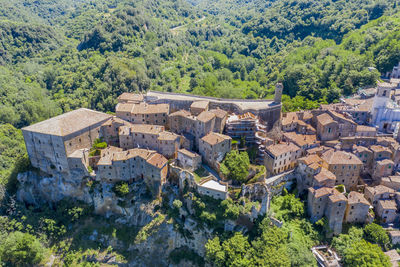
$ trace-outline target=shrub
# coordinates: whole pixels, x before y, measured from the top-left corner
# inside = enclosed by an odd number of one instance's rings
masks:
[[[122,197],[126,196],[129,192],[129,185],[125,182],[119,182],[114,186],[113,190],[116,194],[117,196]]]

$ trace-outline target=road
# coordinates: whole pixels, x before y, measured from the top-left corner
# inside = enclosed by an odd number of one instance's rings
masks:
[[[186,25],[183,25],[171,28],[170,31],[176,34],[177,32],[178,31],[183,28],[188,26],[188,24],[184,24]],[[195,24],[200,22],[204,20],[206,18],[204,15],[203,17],[193,22],[195,23]]]

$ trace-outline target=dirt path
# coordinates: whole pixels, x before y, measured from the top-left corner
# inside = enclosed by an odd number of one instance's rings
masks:
[[[183,29],[188,26],[188,24],[184,24],[186,25],[183,25],[171,28],[170,31],[174,34],[178,34],[179,30],[182,29]],[[204,15],[203,17],[193,22],[195,23],[195,24],[200,22],[204,20],[206,18]]]

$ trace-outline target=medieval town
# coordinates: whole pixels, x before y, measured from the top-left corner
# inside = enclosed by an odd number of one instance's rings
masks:
[[[400,219],[400,144],[400,79],[392,79],[386,82],[379,82],[376,88],[361,90],[351,98],[343,98],[340,103],[322,105],[316,110],[281,113],[282,84],[276,84],[274,100],[234,100],[150,91],[145,94],[125,93],[119,96],[115,114],[108,114],[82,108],[24,128],[23,134],[32,166],[49,175],[61,175],[64,179],[74,181],[77,187],[83,178],[106,185],[111,185],[123,181],[130,184],[139,181],[143,182],[153,197],[159,196],[166,184],[174,185],[180,191],[191,190],[199,194],[222,200],[229,198],[239,190],[241,194],[260,201],[262,205],[251,212],[256,216],[269,213],[269,203],[272,197],[284,190],[294,187],[298,195],[305,194],[308,215],[311,222],[315,222],[325,217],[334,236],[340,234],[344,223],[368,224],[374,221],[389,229],[393,244],[400,243],[400,231],[395,227]],[[231,179],[222,169],[221,164],[227,155],[233,151],[249,151],[251,164],[245,183],[239,183]],[[113,211],[111,206],[101,206],[96,211],[105,213]],[[80,197],[71,192],[70,197]]]

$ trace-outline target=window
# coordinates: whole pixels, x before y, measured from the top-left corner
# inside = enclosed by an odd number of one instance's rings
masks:
[[[338,206],[340,207],[342,203],[339,203]]]
[[[331,133],[331,128],[329,126],[328,131],[328,133]]]
[[[354,209],[354,206],[351,206],[351,209]]]

